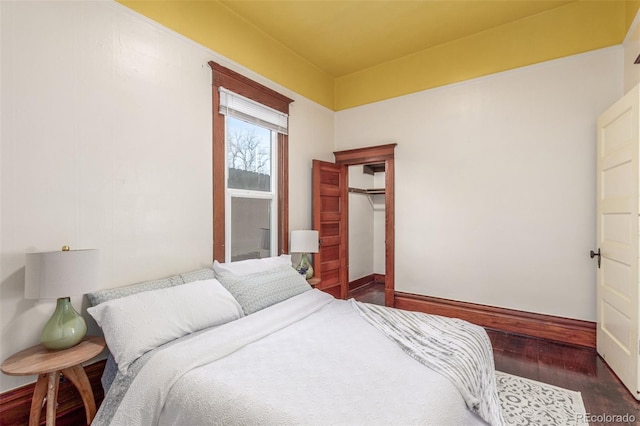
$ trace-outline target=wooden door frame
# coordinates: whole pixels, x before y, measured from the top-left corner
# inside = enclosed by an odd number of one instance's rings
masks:
[[[346,150],[334,152],[335,163],[348,166],[375,163],[385,163],[385,306],[394,306],[395,286],[395,250],[394,195],[394,154],[397,143]],[[347,254],[347,265],[348,263],[348,252]]]

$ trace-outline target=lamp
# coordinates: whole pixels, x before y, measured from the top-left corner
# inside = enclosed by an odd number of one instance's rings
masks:
[[[56,350],[69,348],[79,343],[85,335],[87,328],[84,320],[73,307],[70,301],[70,296],[80,295],[92,290],[97,283],[98,263],[99,259],[98,250],[94,249],[80,250],[70,250],[68,246],[63,246],[62,251],[33,253],[26,253],[25,297],[29,299],[40,299],[57,298],[56,310],[43,329],[41,335],[41,344],[50,349]]]
[[[317,253],[319,249],[319,235],[318,231],[312,230],[295,230],[291,232],[291,244],[290,251],[293,253],[302,253],[300,262],[296,268],[297,271],[302,274],[306,274],[306,279],[313,277],[313,268],[307,256],[308,253]]]

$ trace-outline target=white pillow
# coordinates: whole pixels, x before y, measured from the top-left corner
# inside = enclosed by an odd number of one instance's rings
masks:
[[[213,264],[213,269],[217,277],[228,276],[243,276],[260,272],[266,272],[277,268],[283,265],[291,266],[291,254],[284,254],[279,256],[256,259],[251,259],[225,263],[219,263],[216,259]]]
[[[145,353],[163,344],[191,333],[209,327],[222,324],[240,318],[243,314],[242,308],[232,295],[215,279],[210,279],[188,283],[178,286],[148,291],[108,301],[87,309],[89,313],[103,330],[106,342],[121,372],[126,375],[130,364]]]

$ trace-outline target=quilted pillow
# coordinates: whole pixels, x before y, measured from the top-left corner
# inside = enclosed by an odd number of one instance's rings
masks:
[[[182,285],[137,293],[132,295],[107,301],[86,309],[102,329],[107,344],[121,372],[126,375],[130,364],[145,353],[170,341],[205,328],[223,324],[239,318],[243,315],[242,308],[229,292],[215,279],[190,282]]]
[[[264,272],[283,266],[291,266],[291,255],[287,254],[284,254],[279,256],[256,259],[251,259],[225,263],[220,263],[216,260],[213,264],[213,269],[217,278],[224,276],[228,276],[232,275],[241,276],[252,274],[260,272]]]
[[[110,300],[129,296],[137,293],[171,287],[176,283],[168,278],[163,279],[143,282],[136,284],[122,287],[100,290],[86,294],[88,300],[91,306],[95,306]]]
[[[184,283],[188,283],[193,281],[213,279],[215,276],[214,271],[210,268],[206,268],[198,270],[184,273],[182,273],[179,275]]]
[[[86,295],[91,306],[95,306],[106,301],[127,296],[146,291],[170,287],[197,280],[214,279],[214,273],[212,269],[208,268],[198,270],[189,272],[163,279],[143,282],[131,285],[121,287],[99,290]]]
[[[283,265],[265,272],[259,272],[242,276],[228,275],[219,277],[220,281],[227,290],[232,294],[242,307],[244,314],[248,315],[311,289],[311,286],[306,282],[305,278],[301,275],[291,266]]]

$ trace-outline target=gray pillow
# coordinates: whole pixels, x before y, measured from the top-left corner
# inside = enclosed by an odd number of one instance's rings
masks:
[[[180,276],[184,283],[201,280],[206,280],[216,278],[213,269],[209,268],[205,268],[198,270],[184,273],[180,274]]]
[[[271,270],[240,276],[231,275],[218,277],[218,279],[223,285],[235,298],[240,303],[245,315],[248,315],[302,293],[311,289],[311,286],[306,282],[305,278],[301,275],[291,266],[284,265]]]
[[[205,268],[199,270],[188,272],[163,279],[143,282],[127,286],[100,290],[86,294],[87,298],[91,306],[96,306],[101,303],[111,300],[139,293],[145,291],[161,289],[184,284],[192,281],[210,279],[214,277],[213,269]]]

